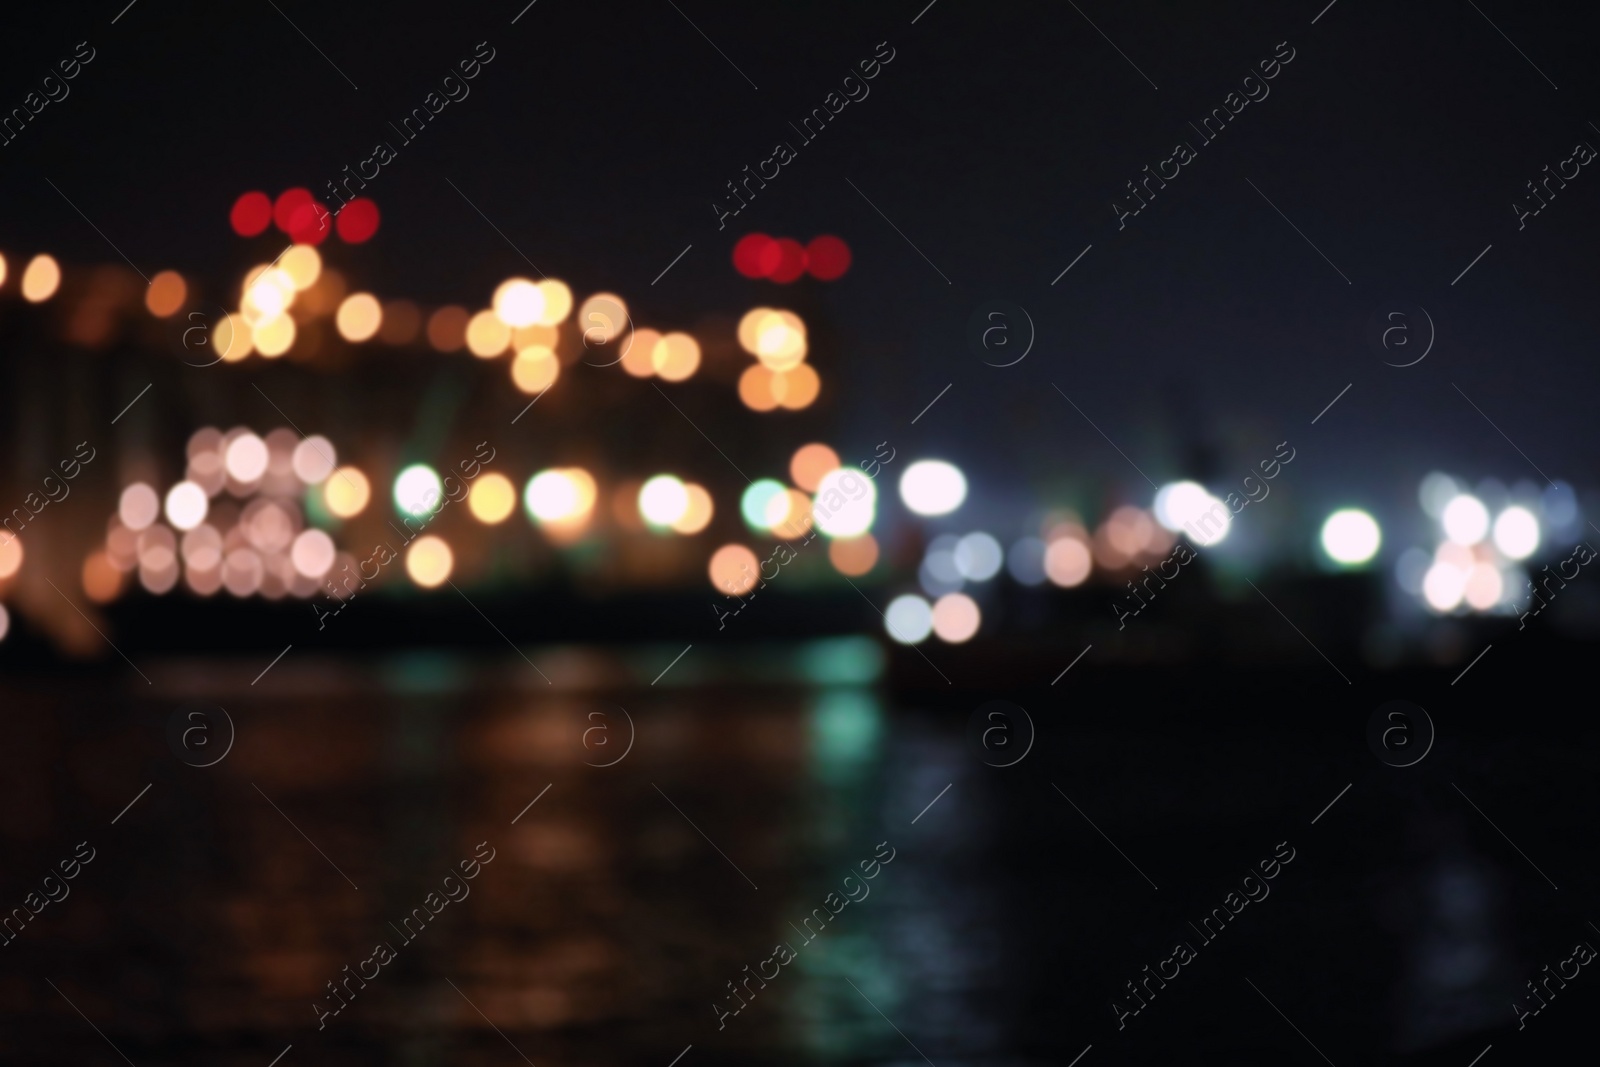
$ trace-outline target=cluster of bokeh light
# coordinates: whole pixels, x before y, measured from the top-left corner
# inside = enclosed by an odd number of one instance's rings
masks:
[[[807,329],[799,316],[788,310],[758,307],[746,313],[738,324],[737,337],[740,347],[757,361],[740,375],[738,390],[741,401],[752,410],[764,412],[777,409],[802,410],[815,401],[820,391],[820,379],[816,371],[805,361],[808,353]]]
[[[1435,545],[1431,552],[1420,547],[1409,547],[1396,561],[1395,577],[1403,590],[1416,597],[1434,614],[1507,613],[1526,606],[1528,578],[1526,562],[1534,557],[1550,535],[1565,536],[1581,528],[1575,493],[1566,483],[1556,482],[1541,490],[1527,482],[1510,489],[1490,478],[1473,488],[1446,473],[1431,472],[1419,486],[1419,500],[1435,531]]]
[[[733,248],[732,259],[736,270],[745,277],[788,284],[808,273],[817,280],[832,281],[842,276],[849,268],[852,258],[848,245],[840,238],[830,235],[817,236],[805,246],[790,238],[773,238],[763,233],[751,233],[740,239]]]

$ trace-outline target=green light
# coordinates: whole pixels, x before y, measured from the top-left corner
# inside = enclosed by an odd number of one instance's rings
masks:
[[[741,500],[741,512],[747,524],[757,530],[767,530],[777,524],[770,521],[772,512],[778,509],[777,501],[786,495],[787,491],[782,484],[772,479],[761,479],[750,485],[745,491]],[[777,521],[783,521],[781,515]]]

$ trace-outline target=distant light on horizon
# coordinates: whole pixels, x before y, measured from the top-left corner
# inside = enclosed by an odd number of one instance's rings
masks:
[[[1358,508],[1347,508],[1334,511],[1324,523],[1320,535],[1321,546],[1330,558],[1341,565],[1358,566],[1369,562],[1376,554],[1381,543],[1381,532],[1377,521],[1367,512]]]
[[[948,461],[931,459],[913,462],[900,477],[899,489],[902,500],[907,508],[918,515],[932,517],[948,514],[960,507],[967,494],[967,481],[960,469]]]

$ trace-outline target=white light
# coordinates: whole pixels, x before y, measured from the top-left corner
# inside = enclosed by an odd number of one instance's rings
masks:
[[[1152,508],[1159,523],[1172,532],[1185,532],[1199,545],[1208,546],[1224,540],[1231,526],[1231,514],[1224,502],[1211,495],[1204,487],[1192,480],[1169,484],[1158,491]]]
[[[531,326],[540,321],[545,311],[546,295],[537,285],[525,279],[517,278],[508,281],[500,286],[494,294],[493,303],[495,313],[506,325],[516,328]]]
[[[336,453],[331,441],[319,435],[314,435],[299,442],[292,453],[292,467],[297,477],[307,485],[319,484],[331,474],[336,464]]]
[[[269,451],[262,438],[252,433],[245,433],[234,439],[229,445],[225,454],[225,466],[228,474],[240,483],[252,483],[261,479],[267,468],[269,460]]]
[[[124,489],[119,499],[119,516],[123,524],[131,530],[140,531],[151,525],[159,516],[161,502],[153,488],[142,482],[137,482]]]
[[[402,471],[394,483],[394,499],[397,506],[403,512],[418,517],[430,514],[442,505],[442,484],[438,475],[432,468],[424,464],[415,464]]]
[[[320,578],[330,570],[335,562],[336,550],[334,543],[329,535],[319,529],[308,529],[299,534],[291,545],[290,558],[295,570],[306,577],[314,579]]]
[[[639,495],[639,506],[641,514],[646,521],[654,526],[669,527],[683,518],[689,507],[689,496],[685,484],[679,479],[671,475],[662,474],[650,478],[641,488]]]
[[[819,483],[813,503],[814,524],[826,535],[836,538],[845,538],[857,536],[868,531],[874,521],[877,495],[874,481],[851,468],[842,468],[825,474]]]
[[[194,528],[204,521],[208,511],[209,501],[204,489],[192,481],[181,481],[169,490],[165,500],[165,512],[168,520],[175,529],[187,531]]]
[[[1423,579],[1423,594],[1428,606],[1441,613],[1450,611],[1461,602],[1465,590],[1467,575],[1454,564],[1439,562],[1430,567]]]
[[[999,542],[988,533],[978,532],[962,537],[954,552],[954,563],[964,578],[977,582],[987,581],[997,574],[1002,564],[1002,551]]]
[[[933,621],[932,608],[926,600],[919,596],[908,594],[896,598],[889,604],[885,614],[887,631],[894,640],[903,644],[916,644],[926,639],[932,631]]]
[[[573,479],[562,470],[545,470],[534,476],[526,485],[524,495],[524,504],[529,513],[537,520],[545,523],[558,522],[571,518],[578,513],[582,503],[579,487]]]
[[[1340,564],[1351,565],[1364,564],[1373,558],[1379,548],[1381,537],[1379,526],[1370,514],[1360,509],[1341,509],[1331,514],[1322,527],[1321,544],[1328,556]]]
[[[1446,535],[1450,540],[1462,545],[1470,546],[1484,539],[1489,529],[1489,515],[1482,502],[1468,494],[1459,494],[1446,504],[1441,515],[1441,521]]]
[[[1493,539],[1496,546],[1503,554],[1512,559],[1519,560],[1529,557],[1538,547],[1540,536],[1538,520],[1527,508],[1514,506],[1502,511],[1493,524]]]
[[[919,515],[934,516],[947,514],[958,508],[964,500],[967,490],[966,479],[958,467],[941,460],[923,460],[911,464],[904,472],[899,483],[900,495],[907,508]]]

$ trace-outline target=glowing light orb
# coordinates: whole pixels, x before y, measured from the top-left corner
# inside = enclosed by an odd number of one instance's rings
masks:
[[[890,602],[885,613],[885,628],[893,640],[903,644],[914,645],[926,639],[933,630],[933,611],[927,600],[915,594],[907,594],[896,598]]]
[[[657,527],[669,528],[686,514],[689,507],[689,496],[685,484],[673,475],[661,474],[648,479],[641,488],[639,494],[639,507],[641,515],[647,523]]]
[[[469,509],[475,518],[486,524],[493,525],[502,522],[510,516],[516,505],[516,490],[510,479],[497,472],[482,473],[474,482],[468,497]]]
[[[431,535],[425,535],[415,540],[407,551],[405,563],[408,574],[416,584],[424,588],[434,588],[444,583],[449,577],[453,568],[453,554],[447,543],[441,538]]]
[[[958,467],[943,460],[921,460],[910,465],[902,475],[899,484],[900,495],[907,508],[918,515],[937,516],[947,514],[957,509],[964,500],[967,492],[967,481]]]
[[[523,327],[540,323],[545,313],[547,302],[547,294],[540,286],[525,278],[512,278],[501,284],[495,291],[492,302],[494,314],[506,325],[512,327]],[[570,291],[566,298],[570,309]]]
[[[208,512],[209,500],[204,489],[193,481],[182,481],[173,486],[168,492],[165,499],[165,513],[170,525],[179,530],[191,530],[203,522]]]
[[[1487,510],[1481,501],[1469,494],[1458,494],[1446,504],[1440,516],[1440,520],[1447,538],[1458,544],[1470,546],[1482,541],[1489,531],[1489,518]]]
[[[330,513],[341,519],[353,517],[363,511],[370,499],[370,486],[366,477],[357,467],[345,466],[334,471],[323,484],[324,501]]]
[[[1521,560],[1529,557],[1537,550],[1540,540],[1540,532],[1538,520],[1530,510],[1520,506],[1513,506],[1503,510],[1493,524],[1493,540],[1497,548],[1510,559]]]
[[[824,475],[819,484],[812,506],[815,526],[828,536],[837,538],[858,537],[869,530],[876,517],[877,492],[874,481],[860,472],[850,468],[841,468]]]
[[[393,488],[394,501],[398,509],[407,514],[419,517],[433,513],[441,504],[443,497],[442,481],[436,471],[426,464],[417,463],[407,467],[396,478]]]
[[[967,641],[977,633],[981,620],[981,613],[975,601],[964,593],[951,593],[940,597],[932,606],[932,627],[935,634],[946,643],[961,643]]]
[[[1321,530],[1320,538],[1322,547],[1329,557],[1341,565],[1356,566],[1369,562],[1376,554],[1381,542],[1381,531],[1375,519],[1364,510],[1351,508],[1337,510],[1328,517]]]

